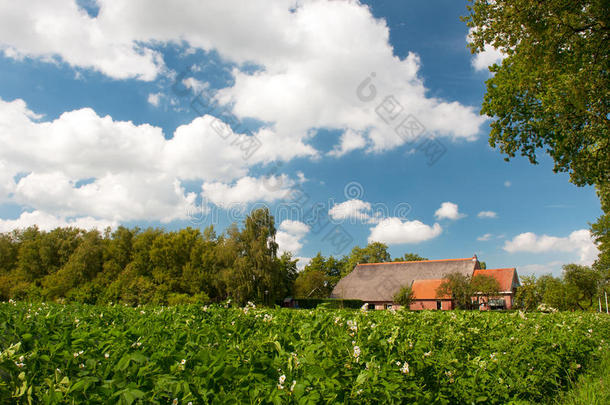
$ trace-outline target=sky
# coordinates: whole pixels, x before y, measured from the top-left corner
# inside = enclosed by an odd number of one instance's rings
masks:
[[[223,1],[175,0],[170,9],[161,0],[32,0],[27,3],[3,1],[0,19],[0,232],[35,225],[44,230],[66,225],[99,230],[120,225],[171,229],[214,226],[219,233],[234,221],[240,223],[252,209],[266,206],[275,217],[279,247],[299,258],[301,267],[316,254],[340,256],[374,241],[386,243],[393,258],[411,252],[433,259],[478,257],[490,268],[517,267],[519,275],[561,274],[562,263],[592,264],[598,252],[587,228],[602,213],[593,188],[572,186],[566,173],[552,173],[553,162],[541,151],[538,166],[519,156],[509,161],[488,143],[490,119],[479,114],[491,63],[500,62],[503,56],[492,48],[473,56],[467,47],[468,28],[459,18],[467,13],[465,1],[409,1],[229,0]]]

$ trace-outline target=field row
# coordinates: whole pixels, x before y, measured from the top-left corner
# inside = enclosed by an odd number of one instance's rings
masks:
[[[0,402],[15,401],[26,403],[158,403],[162,404],[247,403],[418,403],[422,404],[536,402],[552,399],[573,378],[599,359],[601,354],[609,349],[606,339],[610,334],[610,317],[590,313],[526,313],[437,312],[264,309],[215,306],[141,307],[3,303],[0,308]]]

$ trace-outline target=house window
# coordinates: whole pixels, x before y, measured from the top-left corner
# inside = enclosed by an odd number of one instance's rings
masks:
[[[490,309],[505,309],[506,305],[505,300],[500,298],[501,299],[490,299],[489,303]]]
[[[385,307],[385,309],[392,309],[392,304],[386,304]]]
[[[368,304],[367,309],[370,310],[375,310],[375,304]]]
[[[442,301],[438,300],[436,303],[436,309],[438,310],[442,310]]]

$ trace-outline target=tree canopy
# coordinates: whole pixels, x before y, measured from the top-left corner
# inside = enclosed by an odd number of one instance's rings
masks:
[[[579,186],[596,185],[604,214],[590,227],[601,252],[597,265],[609,271],[610,266],[610,161],[610,3],[606,0],[551,0],[534,2],[527,0],[470,0],[469,15],[462,18],[470,28],[470,48],[473,53],[483,52],[491,46],[502,52],[505,56],[501,63],[490,66],[492,77],[486,82],[487,88],[481,112],[492,118],[489,142],[492,147],[498,147],[507,161],[519,153],[534,163],[538,163],[540,151],[544,149],[554,161],[554,172],[569,172],[571,182]]]
[[[585,266],[574,264],[563,265],[562,277],[555,277],[549,274],[538,277],[528,276],[521,278],[521,285],[517,290],[515,301],[516,307],[527,310],[533,310],[542,304],[560,310],[594,310],[598,308],[598,298],[603,299],[603,291],[608,292],[608,284],[604,282],[604,273],[594,267]]]
[[[493,75],[487,82],[487,89],[481,113],[492,117],[490,143],[493,147],[498,146],[508,159],[520,153],[536,164],[538,151],[544,147],[555,163],[554,171],[568,171],[573,183],[578,185],[605,184],[610,180],[610,123],[608,113],[610,109],[610,58],[610,2],[602,0],[551,0],[540,2],[525,0],[471,0],[470,14],[464,18],[471,30],[470,45],[472,52],[481,52],[491,45],[505,54],[502,64],[489,67]]]
[[[272,306],[287,296],[319,298],[327,298],[342,276],[352,270],[356,263],[392,261],[385,244],[372,243],[363,248],[356,247],[346,256],[339,258],[323,256],[320,252],[299,272],[296,259],[289,253],[278,254],[275,221],[267,209],[252,210],[241,225],[232,224],[222,234],[218,234],[212,225],[202,230],[190,228],[170,232],[160,229],[147,229],[119,227],[113,231],[109,229],[102,233],[71,228],[60,228],[50,231],[41,231],[36,227],[0,234],[0,299],[67,300],[91,303],[121,302],[133,305],[148,303],[169,304],[232,300],[241,305],[250,300]],[[401,260],[407,257],[421,258],[417,255],[408,253]]]

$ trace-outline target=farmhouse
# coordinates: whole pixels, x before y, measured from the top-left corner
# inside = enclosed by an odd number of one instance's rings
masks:
[[[450,296],[437,296],[436,290],[442,282],[445,275],[452,273],[459,273],[466,276],[487,275],[495,278],[500,286],[500,294],[496,297],[472,297],[480,303],[480,309],[512,308],[515,291],[519,284],[516,268],[496,269],[481,269],[476,255],[470,258],[435,260],[358,264],[351,273],[339,281],[333,290],[330,298],[359,299],[369,304],[369,309],[386,309],[398,307],[393,300],[394,295],[404,286],[411,286],[414,298],[410,309],[431,309],[448,310],[454,307]]]

